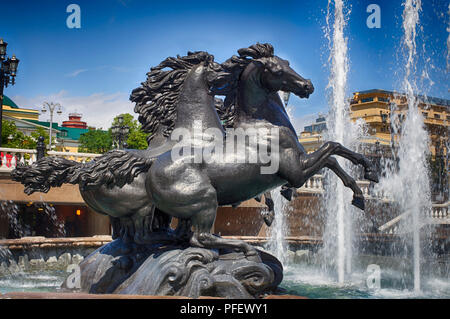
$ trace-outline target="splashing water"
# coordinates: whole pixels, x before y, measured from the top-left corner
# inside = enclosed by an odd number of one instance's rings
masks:
[[[448,25],[446,29],[449,34],[447,38],[447,55],[446,59],[447,65],[447,72],[450,72],[450,3],[448,7],[448,12],[449,20]]]
[[[353,123],[350,119],[350,106],[346,98],[347,80],[349,65],[347,54],[347,38],[344,31],[346,24],[346,18],[347,10],[342,0],[329,0],[326,20],[327,26],[325,30],[325,35],[328,40],[330,53],[329,59],[330,73],[328,86],[330,111],[328,117],[328,130],[326,134],[326,139],[338,142],[351,149],[355,149],[361,136],[361,122]],[[326,171],[326,182],[324,199],[327,218],[324,236],[324,256],[329,259],[325,264],[333,263],[336,269],[339,283],[343,284],[345,280],[345,274],[351,272],[352,264],[352,231],[353,225],[352,217],[355,213],[355,209],[351,207],[351,192],[345,189],[341,181],[334,175]],[[354,168],[340,158],[336,158],[340,165],[351,174]],[[334,2],[334,13],[329,9]]]
[[[278,187],[271,191],[271,195],[274,203],[275,218],[270,230],[270,238],[267,247],[270,252],[272,252],[283,265],[286,265],[288,261],[286,252],[288,248],[285,238],[288,232],[288,227],[287,223],[286,216],[290,208],[289,201],[284,198],[280,192],[282,187]]]
[[[292,209],[288,200],[284,198],[281,194],[281,187],[277,187],[277,188],[271,191],[271,195],[274,205],[274,209],[275,215],[273,224],[271,226],[269,236],[269,241],[267,245],[267,249],[274,254],[281,263],[286,267],[289,260],[286,252],[288,251],[288,245],[286,241],[286,237],[288,234],[288,224],[286,216],[291,209]],[[289,106],[286,106],[286,111],[291,121],[294,117],[293,108]],[[280,93],[280,98],[283,98],[281,90]]]
[[[416,94],[417,90],[415,78],[417,50],[416,49],[416,29],[419,25],[419,14],[421,10],[421,0],[405,0],[404,5],[402,28],[404,32],[403,43],[405,55],[405,73],[402,86],[405,95],[397,96],[397,99],[405,99],[406,109],[393,103],[391,111],[391,123],[394,136],[398,137],[397,146],[397,159],[399,164],[397,169],[387,169],[386,177],[381,180],[377,188],[386,190],[399,206],[401,211],[406,217],[403,223],[401,232],[412,237],[413,254],[412,258],[414,277],[414,291],[418,294],[421,290],[421,271],[420,267],[421,257],[421,246],[420,229],[423,224],[422,214],[431,209],[431,195],[427,161],[429,140],[421,111],[419,107],[420,102]]]
[[[24,228],[19,220],[19,212],[20,210],[17,204],[10,200],[5,201],[0,201],[0,217],[8,223],[13,233],[13,237],[22,237],[25,232]]]

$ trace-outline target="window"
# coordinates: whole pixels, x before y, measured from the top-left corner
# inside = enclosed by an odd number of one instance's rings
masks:
[[[426,118],[428,117],[428,112],[422,112],[423,117]]]
[[[434,118],[436,119],[440,119],[440,114],[434,114]]]
[[[373,101],[373,96],[372,98],[368,98],[362,99],[361,100],[362,103],[369,102]]]

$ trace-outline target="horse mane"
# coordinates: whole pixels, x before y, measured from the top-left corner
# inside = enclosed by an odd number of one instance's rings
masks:
[[[134,111],[139,114],[138,119],[142,126],[142,130],[150,135],[146,139],[149,144],[158,128],[162,127],[162,133],[165,137],[169,137],[174,128],[176,117],[176,110],[179,95],[188,72],[196,65],[203,63],[211,70],[208,79],[211,94],[225,95],[225,100],[215,98],[215,106],[224,128],[233,127],[236,114],[235,103],[239,76],[248,64],[254,59],[273,56],[273,45],[257,43],[249,47],[238,50],[239,56],[233,56],[222,64],[214,63],[214,56],[204,51],[190,52],[185,56],[169,57],[148,72],[146,81],[139,87],[133,90],[130,96],[130,101],[136,103]]]
[[[150,133],[146,141],[149,143],[160,126],[164,126],[163,135],[167,137],[173,130],[176,118],[176,109],[179,95],[188,72],[196,65],[203,63],[209,67],[212,67],[214,57],[206,52],[198,51],[196,52],[188,52],[187,56],[168,57],[157,66],[152,68],[147,74],[147,80],[141,84],[141,86],[133,90],[130,97],[131,101],[136,103],[134,111],[139,114],[138,120],[142,125],[142,131]]]
[[[234,55],[228,60],[221,64],[223,71],[229,74],[230,82],[229,87],[225,95],[225,98],[221,107],[220,114],[222,114],[223,118],[222,120],[224,127],[233,127],[236,116],[236,109],[237,89],[240,76],[246,67],[254,60],[266,57],[274,57],[274,49],[272,45],[267,43],[263,44],[257,43],[247,48],[242,48],[238,50],[239,56]]]

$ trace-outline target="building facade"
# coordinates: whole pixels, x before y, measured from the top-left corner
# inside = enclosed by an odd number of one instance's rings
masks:
[[[78,153],[79,139],[81,135],[89,131],[87,123],[81,120],[82,115],[78,113],[70,113],[68,120],[62,122],[61,126],[56,122],[52,123],[52,140],[54,145],[53,149],[58,151]],[[14,123],[18,130],[29,136],[39,128],[45,129],[50,134],[50,122],[46,121],[40,121],[39,116],[40,114],[38,110],[19,107],[16,103],[6,96],[3,97],[3,119]]]

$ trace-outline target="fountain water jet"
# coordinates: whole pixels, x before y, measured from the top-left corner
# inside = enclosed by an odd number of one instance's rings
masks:
[[[393,103],[391,105],[391,126],[394,137],[393,142],[397,150],[394,154],[398,163],[398,168],[396,165],[386,166],[385,176],[375,188],[384,189],[399,206],[400,210],[406,217],[400,229],[402,233],[412,238],[412,261],[415,293],[421,293],[421,251],[422,241],[420,237],[420,230],[423,225],[423,214],[431,209],[431,194],[427,160],[429,152],[429,140],[424,121],[419,105],[420,101],[418,96],[415,77],[417,73],[416,65],[417,61],[416,39],[419,22],[419,16],[421,9],[421,0],[405,0],[404,5],[402,28],[404,33],[402,42],[405,62],[404,67],[405,72],[401,86],[405,95],[399,95],[397,99],[405,99],[406,108],[400,107]]]
[[[329,100],[330,109],[328,119],[328,130],[326,134],[326,139],[336,141],[351,149],[355,149],[358,139],[361,134],[360,125],[351,122],[349,114],[350,110],[349,104],[346,98],[347,76],[349,67],[347,53],[347,39],[344,31],[346,24],[346,8],[343,0],[329,1],[326,19],[327,26],[325,30],[325,35],[328,40],[330,53],[329,59],[330,73],[328,88],[330,93]],[[351,272],[352,264],[352,216],[355,210],[350,205],[351,195],[337,179],[331,174],[326,174],[327,182],[325,189],[325,206],[327,217],[327,223],[324,235],[324,248],[326,257],[333,258],[337,272],[339,285],[345,282],[345,274]],[[353,172],[354,168],[345,161],[338,159],[339,163],[348,171]],[[329,11],[334,2],[334,12]]]
[[[280,194],[281,188],[282,187],[278,187],[271,191],[271,195],[274,203],[274,208],[275,216],[273,224],[270,230],[270,239],[267,246],[268,250],[276,256],[278,260],[280,260],[284,267],[288,261],[286,252],[288,248],[285,238],[287,235],[288,229],[287,224],[286,215],[290,206],[288,201]]]

